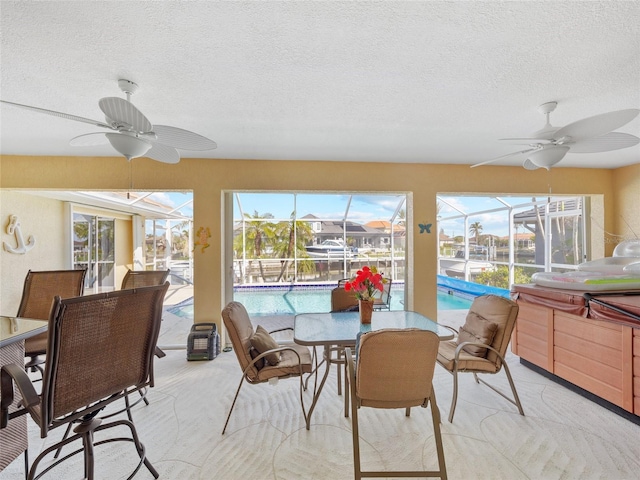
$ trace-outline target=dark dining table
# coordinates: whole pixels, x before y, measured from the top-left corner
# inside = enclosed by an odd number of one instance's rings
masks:
[[[323,358],[321,363],[325,363],[325,371],[319,386],[316,390],[307,418],[306,429],[310,428],[311,417],[329,373],[330,367],[333,362],[343,366],[344,361],[340,356],[340,352],[344,347],[353,346],[359,334],[382,329],[407,329],[414,328],[431,331],[437,334],[441,341],[453,339],[453,332],[445,327],[417,312],[409,311],[375,311],[370,324],[361,324],[359,312],[309,313],[295,315],[294,323],[294,342],[301,345],[323,348]],[[345,389],[345,416],[348,415],[348,393]],[[338,351],[338,358],[332,357],[332,353]]]
[[[24,366],[24,340],[47,330],[48,320],[41,320],[4,316],[0,316],[0,369],[5,365],[13,363],[17,365]],[[0,472],[28,447],[27,424],[27,415],[23,415],[10,419],[6,428],[0,430]],[[16,410],[18,403],[21,399],[19,391],[16,391],[14,400],[9,410],[10,414]],[[25,465],[28,459],[25,455]]]

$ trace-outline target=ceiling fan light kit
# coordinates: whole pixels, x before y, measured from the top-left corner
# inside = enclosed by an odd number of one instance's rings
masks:
[[[104,97],[98,103],[99,107],[105,115],[106,121],[99,121],[46,109],[0,100],[1,103],[45,114],[89,124],[99,127],[112,130],[112,132],[83,134],[74,138],[69,142],[73,146],[82,146],[97,145],[108,142],[116,151],[124,156],[129,161],[133,158],[145,156],[158,161],[171,164],[179,162],[180,156],[177,149],[201,151],[216,149],[218,145],[212,140],[190,131],[170,126],[158,125],[154,128],[150,121],[131,103],[130,98],[139,88],[137,84],[127,79],[119,79],[118,83],[120,90],[126,94],[126,100],[118,97]]]
[[[540,168],[544,168],[548,170],[562,160],[566,154],[570,149],[570,147],[562,145],[544,145],[542,148],[530,154],[528,158],[534,165]]]
[[[142,157],[150,150],[152,146],[150,142],[137,137],[130,135],[115,133],[106,133],[105,135],[113,148],[121,154],[129,161],[133,158]]]
[[[506,158],[526,155],[523,167],[528,170],[533,170],[539,168],[549,169],[561,161],[567,153],[600,153],[630,147],[640,143],[640,139],[634,135],[612,131],[632,121],[640,113],[640,109],[628,109],[610,112],[582,119],[559,128],[551,125],[549,115],[557,108],[557,102],[553,101],[544,103],[537,108],[539,112],[546,115],[546,123],[544,127],[536,132],[529,138],[508,138],[503,140],[516,144],[528,145],[530,148],[498,157],[473,165],[475,167],[492,163]]]

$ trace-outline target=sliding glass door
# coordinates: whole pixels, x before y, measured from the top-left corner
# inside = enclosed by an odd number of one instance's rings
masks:
[[[115,290],[115,239],[114,235],[115,225],[114,219],[79,213],[73,213],[73,268],[87,268],[87,273],[85,281],[85,294]]]

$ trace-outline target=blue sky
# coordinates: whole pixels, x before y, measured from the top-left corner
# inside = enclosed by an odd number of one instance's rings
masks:
[[[349,203],[349,195],[337,194],[296,194],[294,203],[294,194],[259,194],[239,193],[243,212],[253,215],[255,210],[261,215],[268,212],[278,219],[288,219],[293,211],[297,208],[297,216],[301,217],[311,213],[321,219],[343,219],[348,205],[349,207],[348,219],[363,223],[373,220],[390,220],[397,208],[400,202],[404,200],[404,195],[354,195]],[[234,216],[240,216],[238,205],[234,200]]]
[[[440,215],[441,219],[439,225],[448,236],[460,236],[464,234],[464,219],[460,218],[449,220],[448,217],[460,215],[460,211],[467,214],[501,208],[506,208],[500,211],[482,213],[469,217],[468,225],[479,221],[482,227],[482,234],[490,234],[500,236],[508,236],[508,211],[503,203],[499,202],[495,197],[485,196],[442,196]],[[514,210],[521,211],[532,209],[531,203],[532,197],[500,195],[499,197],[506,203],[513,206],[524,205]],[[547,197],[537,197],[538,201]]]
[[[504,206],[493,197],[447,196],[442,195],[439,226],[450,236],[463,235],[464,223],[462,218],[448,220],[447,217],[460,214],[455,208],[467,213],[489,210]],[[353,195],[349,209],[349,220],[364,223],[373,220],[390,220],[404,196],[400,195]],[[322,219],[342,219],[346,210],[350,195],[338,194],[309,194],[305,193],[296,195],[296,203],[298,216],[313,214]],[[261,216],[269,212],[277,219],[288,219],[294,209],[294,195],[285,193],[256,194],[240,193],[240,200],[244,212],[253,215],[256,210]],[[469,224],[479,221],[483,228],[482,233],[503,236],[508,235],[508,225],[507,210],[499,212],[493,212],[476,215],[469,219]],[[190,192],[161,192],[153,195],[157,200],[176,207],[182,205],[180,211],[185,215],[192,215],[192,204],[183,205],[193,197]],[[531,202],[532,197],[519,197],[499,196],[510,205],[518,205]],[[436,223],[436,219],[416,219],[415,223]],[[239,217],[239,209],[234,197],[234,215]],[[522,210],[532,208],[526,205]],[[406,210],[406,205],[402,204],[402,209]]]

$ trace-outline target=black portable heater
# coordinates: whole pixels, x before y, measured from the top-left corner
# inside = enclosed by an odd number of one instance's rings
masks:
[[[187,360],[213,360],[220,352],[220,337],[217,331],[217,327],[215,323],[197,323],[191,326],[191,330],[188,336],[187,347]]]

